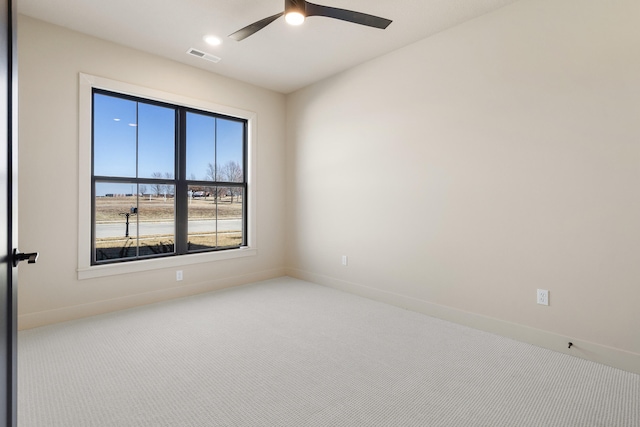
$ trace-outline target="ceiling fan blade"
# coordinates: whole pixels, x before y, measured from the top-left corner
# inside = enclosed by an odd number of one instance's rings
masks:
[[[277,14],[263,19],[253,23],[227,36],[235,40],[240,41],[246,38],[267,26],[285,13],[283,12]]]
[[[306,1],[306,16],[322,16],[341,20],[381,29],[385,29],[393,21],[383,18],[363,13],[332,7],[314,4]]]

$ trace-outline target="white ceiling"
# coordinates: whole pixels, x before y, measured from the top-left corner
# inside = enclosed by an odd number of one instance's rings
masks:
[[[148,52],[279,92],[288,93],[359,64],[509,4],[518,0],[315,0],[314,3],[358,11],[390,19],[394,21],[385,31],[323,17],[310,17],[301,27],[291,27],[280,18],[264,29],[240,42],[226,37],[231,33],[256,21],[283,11],[284,0],[22,0],[18,0],[18,12],[42,20],[97,37]],[[195,48],[223,59],[215,64],[186,54],[189,48]],[[216,35],[223,39],[223,44],[215,48],[203,42],[203,35]]]

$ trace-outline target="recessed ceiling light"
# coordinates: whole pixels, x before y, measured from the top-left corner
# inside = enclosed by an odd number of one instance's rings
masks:
[[[220,45],[222,42],[223,41],[219,38],[215,36],[211,35],[208,35],[203,38],[206,43],[210,45],[215,46]]]

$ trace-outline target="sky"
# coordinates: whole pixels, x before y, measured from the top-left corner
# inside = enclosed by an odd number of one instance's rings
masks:
[[[94,176],[106,176],[152,178],[154,173],[169,174],[174,175],[174,164],[175,112],[173,108],[95,93],[93,102],[94,108]],[[207,180],[208,163],[222,165],[232,160],[242,165],[243,129],[242,122],[189,111],[186,118],[187,160],[186,179]],[[96,196],[103,196],[108,193],[123,194],[136,192],[135,186],[131,184],[102,183],[96,187]]]

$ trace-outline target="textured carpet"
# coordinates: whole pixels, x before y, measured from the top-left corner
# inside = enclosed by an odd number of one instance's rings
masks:
[[[19,427],[161,426],[619,426],[640,427],[640,376],[305,282],[285,278],[20,332],[19,337]]]

